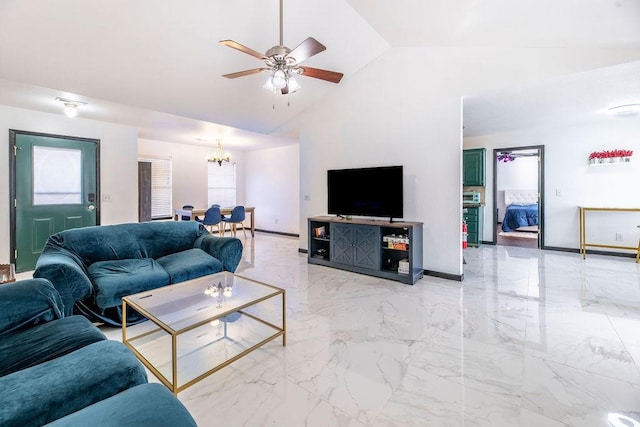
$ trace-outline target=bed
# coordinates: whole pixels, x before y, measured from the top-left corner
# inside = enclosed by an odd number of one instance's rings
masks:
[[[505,203],[506,207],[505,214],[502,224],[502,230],[506,232],[514,231],[524,227],[538,226],[538,190],[505,190]],[[527,231],[537,231],[537,227],[533,230]]]

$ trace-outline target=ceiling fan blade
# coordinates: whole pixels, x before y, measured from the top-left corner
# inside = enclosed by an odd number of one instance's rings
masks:
[[[339,83],[343,77],[342,73],[321,69],[310,67],[305,66],[300,68],[303,76],[311,77],[315,78],[320,79],[334,83]]]
[[[223,77],[229,78],[232,79],[246,76],[259,73],[263,71],[267,71],[270,69],[266,68],[255,68],[257,69],[253,69],[232,73],[223,75]]]
[[[243,45],[232,40],[223,40],[219,42],[224,45],[240,51],[255,57],[261,60],[267,59],[263,54],[256,51]]]
[[[298,64],[311,57],[327,49],[326,47],[315,39],[310,36],[288,54],[287,55],[288,58],[293,58]]]

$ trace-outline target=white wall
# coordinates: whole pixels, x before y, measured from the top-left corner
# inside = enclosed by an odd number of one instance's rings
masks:
[[[636,189],[640,178],[640,117],[626,118],[606,116],[599,121],[559,128],[540,128],[475,137],[465,138],[464,142],[465,148],[485,147],[490,150],[507,146],[513,147],[516,140],[521,146],[545,145],[545,246],[577,249],[579,245],[579,223],[578,206],[605,207],[640,207],[640,192]],[[640,214],[620,214],[594,213],[589,215],[587,225],[588,241],[596,243],[637,246],[640,233],[636,227],[640,222]],[[632,163],[588,166],[588,155],[594,151],[617,149],[634,149]],[[487,155],[487,185],[491,187],[493,180],[493,163]],[[623,241],[615,241],[615,232],[623,233]],[[487,215],[485,221],[485,229],[491,226],[492,219]],[[488,191],[487,207],[491,210],[492,196]],[[492,236],[485,232],[485,240],[492,241]]]
[[[191,205],[197,208],[208,208],[207,196],[208,192],[208,163],[206,159],[209,154],[215,151],[215,147],[209,147],[140,139],[138,147],[138,158],[153,157],[172,158],[172,182],[173,186],[172,199],[174,208],[180,208],[185,205]],[[236,167],[237,204],[251,205],[246,202],[245,191],[245,169],[244,152],[229,150],[223,147],[225,152],[229,152]]]
[[[256,208],[255,227],[260,229],[295,234],[299,234],[299,148],[297,144],[248,152],[227,150],[236,164],[237,192],[237,203]],[[212,152],[214,148],[150,140],[139,139],[139,157],[160,157],[172,159],[173,183],[173,207],[179,207],[188,204],[201,208],[207,207],[207,173],[208,163],[205,158]]]
[[[496,189],[497,191],[498,221],[502,222],[505,212],[505,199],[504,194],[505,190],[537,190],[538,186],[538,157],[517,157],[515,161],[497,163],[496,167],[497,171],[497,182]],[[487,153],[487,161],[492,161],[493,153],[490,149]],[[493,232],[492,229],[484,229],[486,235],[491,235],[491,241]],[[485,215],[493,216],[490,209],[486,210]],[[488,191],[492,192],[491,186],[489,185]],[[487,240],[482,236],[479,237],[483,240]]]
[[[137,222],[138,189],[137,180],[137,130],[132,127],[77,118],[71,119],[63,115],[45,113],[5,106],[0,106],[0,178],[0,243],[0,262],[9,262],[10,216],[9,191],[9,129],[97,139],[100,139],[100,189],[103,196],[107,194],[111,195],[111,202],[101,202],[101,224],[114,224],[128,222]]]
[[[493,88],[635,60],[640,57],[640,51],[572,49],[393,48],[345,80],[324,99],[295,120],[300,128],[300,179],[301,205],[300,229],[305,230],[307,217],[326,213],[326,169],[395,164],[405,165],[405,220],[424,221],[424,269],[460,276],[463,272],[461,242],[461,158],[462,142],[461,97]],[[307,235],[301,232],[300,247],[307,247]]]
[[[246,196],[249,204],[256,206],[256,228],[272,231],[295,234],[300,234],[300,210],[300,198],[299,145],[295,144],[286,146],[249,152],[245,154],[247,172],[246,181]]]

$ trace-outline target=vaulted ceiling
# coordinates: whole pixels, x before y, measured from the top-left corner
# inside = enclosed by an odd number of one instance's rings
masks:
[[[230,38],[262,53],[278,43],[278,0],[186,0],[177,2],[152,0],[89,2],[85,0],[0,0],[0,104],[61,114],[61,104],[53,100],[57,95],[88,102],[80,111],[81,117],[138,126],[141,138],[196,144],[195,139],[229,138],[233,149],[251,149],[284,143],[289,135],[278,135],[278,130],[320,99],[337,94],[340,86],[310,78],[299,78],[303,89],[292,95],[274,95],[261,87],[268,75],[258,74],[233,80],[222,78],[222,74],[258,67],[261,63],[255,58],[221,45],[217,41]],[[356,76],[359,70],[390,48],[457,47],[548,47],[640,49],[640,2],[633,0],[602,0],[585,7],[583,0],[531,0],[514,2],[510,0],[310,0],[284,0],[284,43],[292,49],[310,35],[326,45],[327,50],[306,61],[305,65],[343,72],[343,83]]]

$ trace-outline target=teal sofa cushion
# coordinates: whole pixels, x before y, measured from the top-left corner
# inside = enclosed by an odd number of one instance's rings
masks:
[[[66,355],[11,374],[0,377],[0,423],[2,427],[16,426],[25,427],[42,425],[60,418],[140,384],[147,383],[147,375],[142,365],[123,344],[115,341],[104,340],[89,345]]]
[[[131,426],[140,427],[196,427],[196,423],[181,402],[162,385],[155,382],[134,387],[93,405],[48,424],[49,427],[69,427],[88,426],[111,427]]]
[[[97,262],[88,267],[89,278],[93,282],[95,290],[94,302],[97,307],[102,309],[121,305],[121,297],[160,287],[170,284],[170,276],[160,264],[150,257],[143,259],[135,259],[113,260]]]
[[[0,336],[28,327],[61,318],[64,310],[62,300],[58,292],[49,281],[42,279],[33,279],[4,284],[0,286],[0,301],[10,301],[10,304],[3,304],[0,313]]]
[[[172,283],[176,283],[203,276],[216,273],[223,271],[223,265],[221,261],[209,255],[201,249],[195,248],[165,256],[157,259],[158,264],[160,264],[168,274]]]
[[[72,352],[95,342],[106,340],[105,335],[88,320],[82,316],[70,316],[3,335],[0,341],[0,377],[5,375],[40,364]]]

